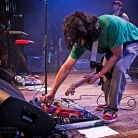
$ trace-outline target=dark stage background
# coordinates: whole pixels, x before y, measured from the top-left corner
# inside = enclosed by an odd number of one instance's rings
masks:
[[[17,36],[19,35],[10,36],[10,43],[11,47],[15,47],[14,40],[21,39],[25,39],[30,40],[35,42],[34,44],[26,45],[20,45],[19,48],[23,54],[30,72],[44,73],[45,69],[45,50],[44,45],[45,25],[46,22],[47,40],[46,52],[47,58],[47,72],[57,72],[68,56],[70,51],[66,49],[63,33],[62,27],[62,23],[65,17],[75,11],[83,11],[95,14],[97,16],[105,14],[113,14],[111,2],[114,0],[47,0],[46,7],[46,12],[45,9],[45,0],[9,0],[10,6],[8,13],[8,15],[6,11],[5,17],[7,20],[7,25],[9,20],[12,21],[10,28],[12,30],[17,30],[22,31],[28,34],[28,36],[24,35],[25,36]],[[122,0],[123,6],[122,11],[126,13],[129,17],[131,22],[137,26],[138,26],[138,18],[137,14],[138,0]],[[13,61],[14,67],[12,67],[16,73],[21,73],[26,71],[23,66],[22,61],[18,56],[18,53],[15,57],[15,52],[13,48]],[[90,52],[87,52],[80,58],[90,60]],[[13,14],[22,14],[22,18],[16,18],[13,22]],[[6,0],[1,0],[2,3],[7,4]],[[61,47],[59,47],[59,37],[61,42]],[[45,11],[47,18],[45,22]],[[1,17],[3,12],[1,7]],[[5,4],[3,7],[4,8]]]

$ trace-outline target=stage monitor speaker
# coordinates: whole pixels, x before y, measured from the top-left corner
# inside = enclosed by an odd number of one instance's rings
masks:
[[[40,73],[44,73],[45,71],[45,57],[43,56],[28,56],[27,59],[28,63],[28,67],[30,71],[31,72],[35,72],[36,74],[36,72]]]
[[[9,83],[8,83],[5,81],[1,79],[0,80],[0,103],[1,103],[7,98],[10,96],[11,96],[21,99],[25,100],[25,98],[23,94],[15,87]]]
[[[37,138],[35,137],[44,138],[48,138],[46,137],[50,134],[54,127],[54,121],[52,117],[38,107],[26,101],[23,95],[20,91],[10,84],[0,79],[0,133],[3,137],[4,138],[13,138],[17,137],[15,136],[17,131],[24,134],[24,138]]]
[[[8,97],[0,106],[0,121],[1,135],[5,138],[15,138],[17,132],[21,134],[22,132],[24,136],[24,138],[37,138],[35,137],[42,138],[47,138],[51,133],[54,128],[54,121],[52,117],[45,112],[41,110],[41,109],[26,101],[13,97]]]

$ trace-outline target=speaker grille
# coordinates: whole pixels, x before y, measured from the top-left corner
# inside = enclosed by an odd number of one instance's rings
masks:
[[[45,57],[43,56],[28,56],[27,59],[28,63],[28,67],[30,71],[31,72],[35,72],[44,73],[45,71]]]

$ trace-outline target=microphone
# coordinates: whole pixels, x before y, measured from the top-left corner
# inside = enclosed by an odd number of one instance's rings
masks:
[[[22,17],[22,14],[15,14],[12,16],[17,17]]]

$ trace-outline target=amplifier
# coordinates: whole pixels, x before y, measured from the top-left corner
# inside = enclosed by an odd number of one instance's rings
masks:
[[[43,56],[27,56],[28,67],[30,71],[30,72],[34,72],[43,73],[45,72],[45,57]]]

